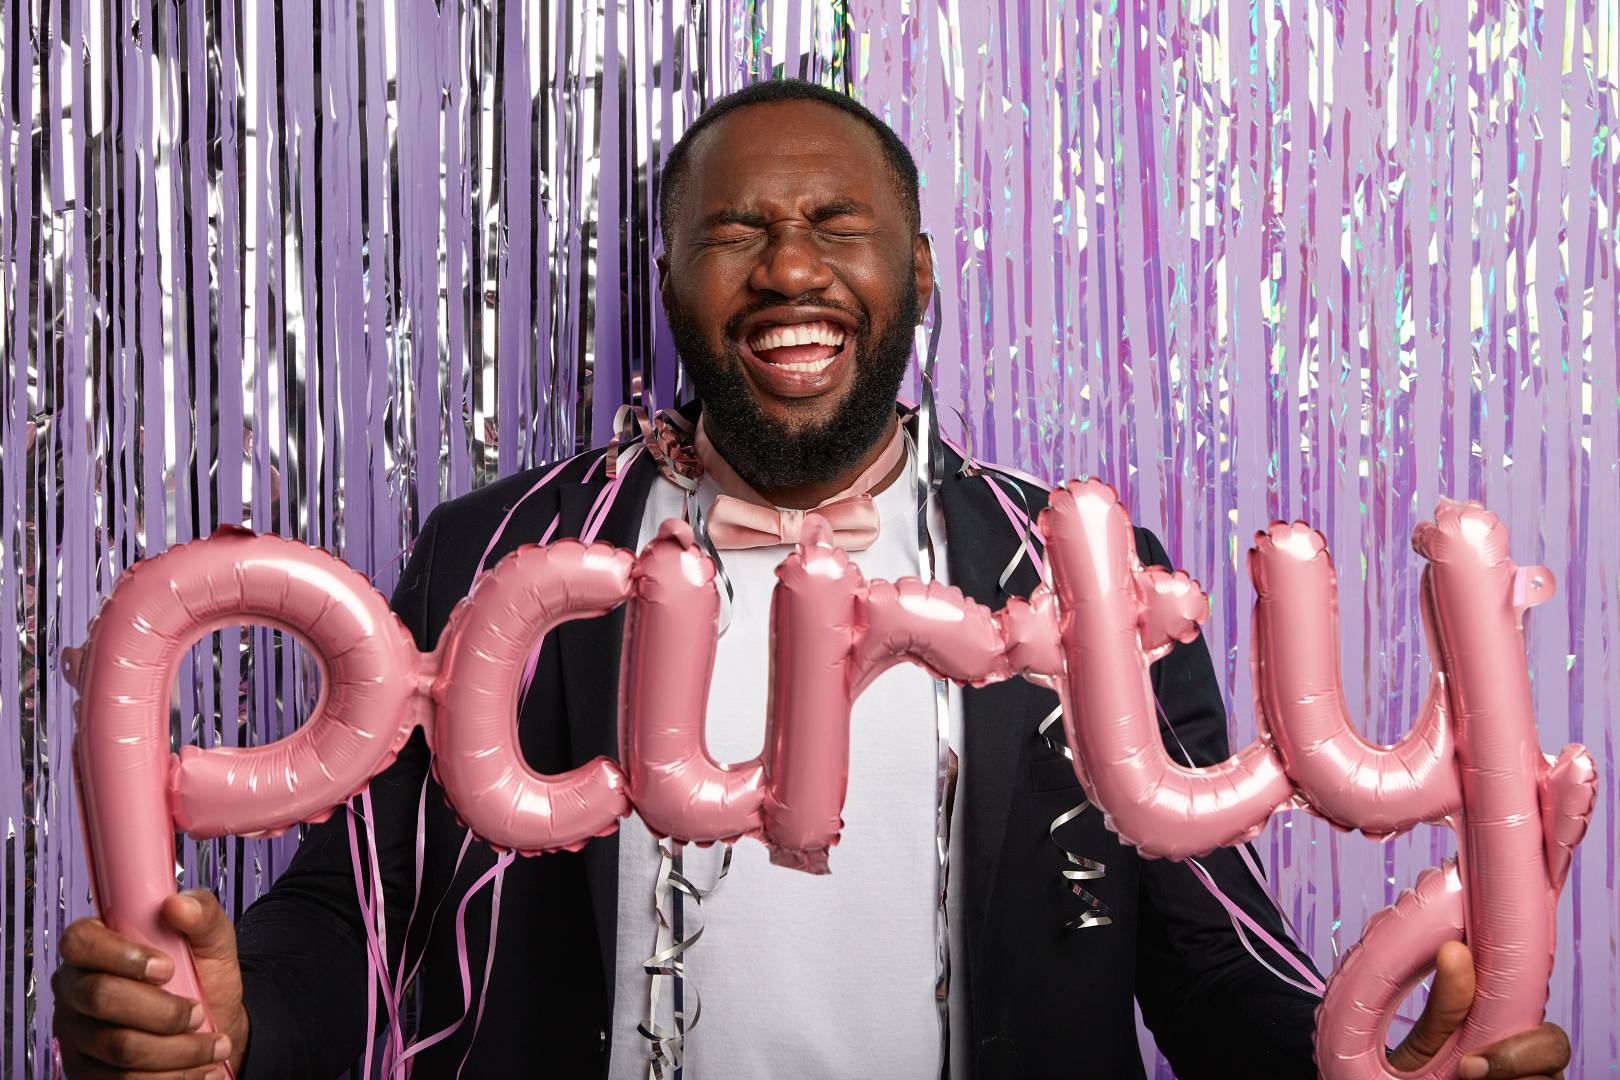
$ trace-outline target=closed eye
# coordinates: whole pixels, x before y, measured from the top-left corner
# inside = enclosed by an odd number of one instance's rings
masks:
[[[761,238],[765,233],[762,229],[731,226],[720,231],[716,231],[700,236],[696,241],[700,246],[720,247],[744,244]]]
[[[847,223],[840,223],[833,226],[822,226],[817,229],[821,234],[836,239],[862,239],[873,235],[874,230]]]
[[[821,205],[813,210],[809,216],[812,223],[821,234],[838,239],[860,239],[871,235],[874,231],[871,225],[869,212],[861,205],[848,201],[836,201]]]

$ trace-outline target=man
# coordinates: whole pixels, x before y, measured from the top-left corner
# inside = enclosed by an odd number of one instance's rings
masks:
[[[601,451],[579,456],[543,485],[538,472],[509,478],[439,508],[424,525],[393,605],[427,650],[478,571],[522,543],[594,532],[596,539],[639,549],[664,518],[702,510],[736,592],[718,654],[706,738],[718,761],[752,757],[763,731],[768,591],[795,514],[780,515],[782,535],[748,538],[718,499],[801,510],[853,497],[867,532],[850,556],[872,578],[915,574],[926,555],[908,466],[916,453],[894,407],[916,322],[933,293],[933,263],[919,228],[916,167],[892,131],[849,99],[800,82],[761,83],[714,104],[673,149],[664,174],[661,298],[701,406],[684,411],[701,477],[691,497],[644,452],[609,479]],[[704,903],[654,905],[654,889],[670,867],[637,818],[578,852],[515,860],[489,889],[495,854],[470,844],[431,779],[420,734],[371,788],[391,974],[422,960],[419,1033],[451,1032],[412,1057],[418,1075],[646,1076],[654,1035],[673,1026],[672,987],[655,1010],[644,965],[661,942],[659,918],[702,922],[704,938],[685,955],[684,1013],[701,994],[703,1020],[684,1046],[687,1075],[937,1077],[942,1066],[935,992],[935,707],[932,683],[905,664],[878,680],[855,706],[845,834],[826,877],[767,866],[761,844],[739,843],[728,881]],[[1047,834],[1082,799],[1070,763],[1037,734],[1056,697],[1018,680],[950,695],[950,741],[960,764],[950,849],[950,1074],[961,1077],[1141,1077],[1132,998],[1181,1076],[1310,1076],[1314,998],[1276,974],[1288,958],[1237,935],[1231,918],[1185,864],[1137,858],[1089,809]],[[347,820],[312,827],[289,870],[234,928],[204,891],[171,899],[165,914],[190,939],[219,1036],[197,1032],[202,1010],[160,989],[173,963],[87,919],[70,926],[56,978],[56,1028],[70,1075],[205,1076],[227,1062],[246,1077],[336,1075],[361,1053],[367,1035],[367,959]],[[614,749],[621,614],[565,624],[546,638],[519,720],[522,749],[536,771],[554,774]],[[961,458],[949,453],[928,525],[941,576],[992,607],[1038,583],[1028,558],[999,580],[1020,539],[985,477],[960,475]],[[1175,750],[1205,765],[1228,755],[1219,690],[1202,640],[1175,648],[1153,671]],[[1421,1065],[1465,1016],[1474,987],[1466,948],[1442,951],[1434,992],[1414,1033],[1392,1056],[1397,1068]],[[1547,1025],[1464,1060],[1464,1076],[1553,1075],[1569,1058],[1563,1032]],[[1279,916],[1231,849],[1201,860],[1216,883],[1277,941],[1288,941]],[[722,872],[718,851],[687,850],[680,873],[704,888]],[[1078,897],[1063,877],[1067,850],[1104,867]],[[1002,476],[1033,513],[1045,503],[1039,487]],[[1143,562],[1168,562],[1156,538],[1138,530]],[[425,816],[420,897],[416,883],[418,807]]]

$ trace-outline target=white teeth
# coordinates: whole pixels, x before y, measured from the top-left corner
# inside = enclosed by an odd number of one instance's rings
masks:
[[[749,347],[756,352],[787,346],[811,344],[840,347],[845,343],[845,333],[841,328],[827,321],[812,322],[768,327],[748,340]]]
[[[819,372],[830,366],[834,358],[828,358],[817,361],[774,365],[782,370],[806,373],[814,373]]]

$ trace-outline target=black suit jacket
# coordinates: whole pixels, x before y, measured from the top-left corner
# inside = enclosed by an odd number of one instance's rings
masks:
[[[1057,836],[1068,849],[1106,864],[1106,876],[1084,884],[1111,909],[1112,925],[1066,930],[1084,904],[1062,884],[1063,856],[1046,834],[1050,821],[1083,798],[1071,765],[1039,741],[1034,729],[1057,703],[1050,691],[1018,680],[964,692],[966,797],[962,849],[953,855],[953,880],[965,889],[966,957],[957,959],[954,978],[968,980],[976,1077],[1142,1077],[1132,997],[1180,1077],[1310,1077],[1314,999],[1280,981],[1246,952],[1224,911],[1183,863],[1143,859],[1108,831],[1094,808],[1063,826]],[[505,874],[494,962],[485,972],[492,890],[483,888],[467,907],[467,948],[474,991],[488,978],[484,1015],[416,1058],[416,1076],[453,1075],[465,1056],[464,1076],[600,1077],[607,1070],[616,944],[617,835],[593,840],[582,851],[516,859]],[[366,1032],[366,946],[357,902],[344,812],[310,829],[286,873],[240,919],[238,931],[251,1029],[247,1067],[249,1078],[336,1076],[358,1057]],[[427,839],[420,906],[406,941],[415,870],[415,823],[429,758],[420,732],[371,787],[391,965],[423,958],[411,1011],[418,1032],[437,1032],[462,1014],[454,925],[459,900],[495,857],[476,841],[452,876],[464,832],[431,778],[425,805]],[[519,724],[522,750],[536,770],[553,774],[616,750],[617,669],[624,617],[622,608],[600,619],[568,622],[547,638]],[[531,470],[440,506],[424,524],[392,602],[424,651],[433,647],[454,605],[466,594],[490,536],[539,475]],[[1019,540],[982,477],[957,477],[960,459],[950,454],[941,492],[951,583],[992,608],[1033,590],[1038,579],[1026,558],[1002,590],[997,580]],[[1202,764],[1228,756],[1222,699],[1203,640],[1176,648],[1153,668],[1153,685],[1182,745]],[[520,504],[488,564],[559,522],[555,537],[577,536],[605,480],[596,450],[572,460],[554,481]],[[643,453],[630,469],[597,538],[634,549],[655,468]],[[1279,918],[1230,848],[1201,860],[1226,893],[1279,940],[1288,940]],[[1156,538],[1138,529],[1138,550],[1145,565],[1169,563]],[[1021,484],[1032,514],[1045,505],[1044,491]],[[1274,968],[1284,962],[1259,946]]]

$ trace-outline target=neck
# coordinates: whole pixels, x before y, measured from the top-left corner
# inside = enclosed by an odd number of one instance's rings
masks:
[[[855,463],[831,476],[778,487],[755,487],[758,494],[776,506],[794,509],[811,509],[847,490],[867,470],[881,458],[893,435],[893,428],[885,427],[880,437],[872,443]],[[724,431],[709,425],[706,419],[705,429],[716,450],[732,464],[736,461],[730,439]],[[906,457],[902,455],[886,475],[871,487],[867,493],[875,495],[886,489],[900,477],[905,468]]]

